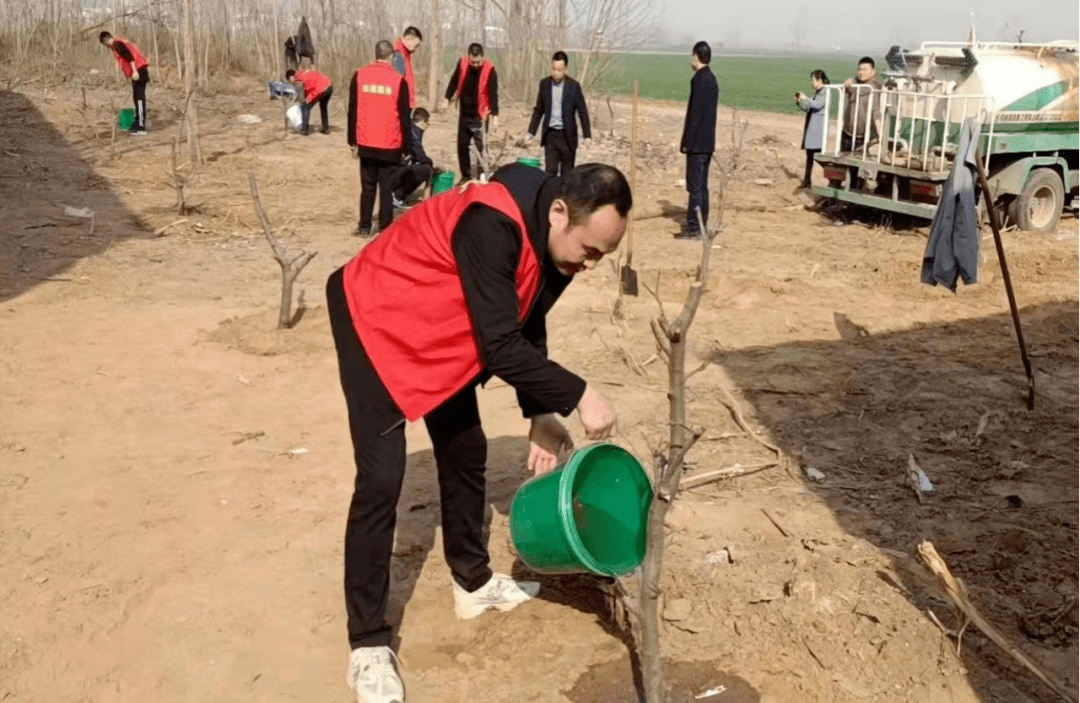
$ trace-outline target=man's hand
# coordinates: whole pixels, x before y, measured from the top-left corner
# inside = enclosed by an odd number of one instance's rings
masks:
[[[489,119],[490,127],[491,132],[496,132],[498,129],[498,115],[491,115]]]
[[[535,136],[531,133],[527,132],[524,138],[524,142],[527,144],[533,140]]]
[[[853,84],[853,80],[849,78],[845,80],[843,84],[846,89],[850,89],[851,88]]]
[[[557,465],[562,454],[573,450],[573,441],[569,433],[559,420],[552,413],[533,417],[529,435],[530,443],[530,450],[528,460],[528,467],[536,476],[552,471]]]
[[[350,147],[350,148],[353,160],[358,158],[358,146],[354,145]]]
[[[616,425],[616,416],[613,408],[605,398],[593,390],[591,385],[587,387],[577,408],[586,434],[589,439],[600,440],[609,438],[614,432]]]

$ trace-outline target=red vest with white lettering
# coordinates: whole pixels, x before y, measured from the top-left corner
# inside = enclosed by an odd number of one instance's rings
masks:
[[[134,74],[129,61],[122,59],[116,47],[116,43],[121,43],[127,48],[133,59],[135,64],[135,69],[138,70],[148,66],[148,62],[135,45],[128,40],[118,37],[114,37],[114,43],[111,49],[116,60],[125,76],[130,79]]]
[[[496,182],[485,184],[471,183],[428,199],[417,205],[364,247],[344,268],[344,289],[353,324],[377,374],[401,412],[411,422],[429,413],[476,379],[483,368],[452,245],[453,232],[464,212],[474,204],[486,205],[514,221],[523,244],[516,272],[519,323],[523,323],[536,299],[541,279],[540,261],[530,241],[521,208],[504,185]]]
[[[322,74],[312,70],[298,70],[293,77],[303,85],[305,103],[312,104],[333,84],[330,78]]]
[[[409,94],[409,105],[410,109],[414,109],[416,105],[416,99],[415,80],[412,65],[411,54],[405,46],[402,39],[399,38],[394,45],[394,50],[401,54],[403,58],[405,66],[405,72],[404,76],[407,85]]]
[[[488,86],[493,67],[491,63],[485,58],[480,69],[480,74],[478,82],[478,113],[481,120],[485,120],[490,112],[490,102],[488,94]],[[458,76],[458,80],[456,97],[460,97],[466,74],[470,67],[470,62],[468,57],[464,57],[459,61]]]
[[[362,147],[387,150],[400,149],[403,143],[403,136],[401,130],[401,117],[398,106],[402,76],[395,71],[389,63],[376,61],[358,70],[356,74],[356,144]]]

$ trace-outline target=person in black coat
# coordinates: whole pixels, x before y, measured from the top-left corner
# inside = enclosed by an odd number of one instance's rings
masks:
[[[419,107],[412,112],[412,124],[411,153],[406,156],[407,163],[398,169],[391,180],[394,206],[402,209],[408,207],[408,198],[419,188],[428,182],[437,171],[433,161],[427,154],[422,143],[424,133],[429,125],[430,114],[425,108]]]
[[[545,171],[551,174],[564,176],[574,167],[578,142],[578,134],[575,114],[580,121],[583,138],[587,141],[591,139],[591,127],[586,103],[580,84],[566,75],[568,60],[566,52],[558,51],[552,56],[550,77],[541,79],[536,103],[528,130],[527,140],[535,137],[537,127],[541,127],[541,144],[545,150]]]
[[[708,181],[708,166],[715,148],[715,140],[718,98],[718,84],[708,65],[711,59],[711,48],[706,42],[700,41],[693,48],[689,64],[695,73],[691,81],[691,90],[681,143],[680,151],[687,155],[686,185],[689,195],[687,227],[675,236],[682,239],[700,239],[701,229],[707,225],[709,210]],[[697,211],[700,207],[703,222],[698,222]]]

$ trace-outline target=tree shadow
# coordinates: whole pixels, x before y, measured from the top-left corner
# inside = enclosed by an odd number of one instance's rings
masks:
[[[661,206],[661,211],[659,217],[667,219],[679,225],[685,225],[688,212],[686,204],[680,205],[665,199],[661,199],[656,201]]]
[[[46,281],[73,282],[62,275],[81,259],[102,254],[118,239],[145,234],[149,228],[123,204],[78,152],[24,94],[0,90],[0,141],[3,145],[0,161],[0,217],[5,225],[0,229],[0,301],[9,300]],[[93,213],[93,219],[65,214],[65,206],[78,210],[87,209]],[[118,141],[129,135],[118,135]]]
[[[1026,410],[1027,384],[1007,313],[873,335],[838,311],[834,316],[842,339],[714,352],[710,360],[723,366],[778,444],[827,476],[822,484],[803,479],[809,489],[827,503],[842,529],[887,551],[913,555],[919,542],[930,540],[967,587],[974,603],[991,622],[1070,686],[1076,686],[1078,627],[1076,609],[1078,458],[1078,303],[1072,301],[1029,307],[1021,313],[1036,372],[1036,409]],[[983,701],[1049,700],[1049,689],[972,627],[963,640],[962,656],[973,689]],[[948,625],[950,617],[940,601],[931,600],[915,562],[892,558],[910,600],[924,613],[932,606]],[[920,503],[905,475],[909,453],[929,477],[935,489]]]

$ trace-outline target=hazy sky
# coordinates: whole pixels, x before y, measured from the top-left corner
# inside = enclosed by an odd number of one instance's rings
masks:
[[[749,48],[792,48],[795,38],[794,25],[801,24],[801,47],[827,49],[839,46],[845,51],[874,50],[883,55],[893,43],[914,49],[921,40],[960,41],[966,39],[973,10],[977,37],[981,40],[1014,40],[1020,29],[1025,30],[1024,41],[1047,41],[1057,39],[1076,39],[1080,33],[1080,4],[1075,0],[980,0],[976,3],[953,0],[811,0],[753,0],[749,2],[719,2],[707,0],[659,0],[674,39],[692,35],[699,39]]]

